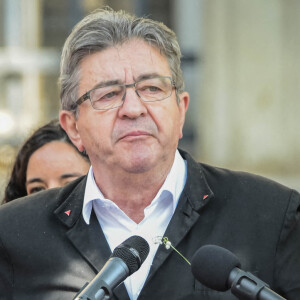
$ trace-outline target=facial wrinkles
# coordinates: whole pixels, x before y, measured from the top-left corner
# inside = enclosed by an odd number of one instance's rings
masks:
[[[148,49],[147,54],[143,53],[135,53],[134,57],[132,54],[137,47],[141,46],[142,48],[145,44],[145,42],[138,39],[131,39],[127,43],[120,45],[115,48],[117,52],[117,56],[120,63],[123,67],[124,73],[124,84],[130,84],[136,81],[136,78],[140,75],[145,71],[145,60],[149,60],[150,62],[146,62],[154,68],[150,73],[156,72],[155,67],[156,63],[153,57],[153,53],[154,49]],[[125,45],[125,50],[124,48]]]

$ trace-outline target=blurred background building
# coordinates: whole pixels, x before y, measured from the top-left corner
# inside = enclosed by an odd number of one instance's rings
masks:
[[[74,25],[84,16],[95,9],[108,5],[115,9],[123,9],[141,16],[147,16],[165,23],[177,33],[183,54],[182,64],[187,90],[192,97],[184,131],[184,137],[180,143],[181,147],[191,152],[197,160],[222,167],[248,171],[267,176],[296,189],[300,190],[300,141],[298,137],[300,104],[300,36],[298,32],[300,25],[300,1],[294,0],[101,0],[0,0],[0,198],[17,150],[26,137],[37,127],[53,118],[57,117],[60,106],[57,82],[59,70],[59,62],[62,45]]]

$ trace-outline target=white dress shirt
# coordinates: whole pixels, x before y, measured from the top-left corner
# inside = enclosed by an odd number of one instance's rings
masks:
[[[115,203],[110,200],[105,198],[95,183],[92,166],[90,169],[87,178],[87,182],[84,197],[83,212],[83,217],[86,223],[89,225],[92,208],[93,208],[106,238],[111,250],[112,251],[125,240],[131,236],[138,235],[146,239],[150,247],[150,252],[140,269],[127,278],[124,282],[131,300],[136,300],[144,284],[149,272],[153,259],[158,248],[159,244],[153,242],[159,236],[163,236],[168,225],[175,210],[180,196],[184,187],[186,179],[186,163],[177,150],[175,156],[173,165],[164,183],[149,206],[144,209],[144,219],[138,224],[129,218]]]

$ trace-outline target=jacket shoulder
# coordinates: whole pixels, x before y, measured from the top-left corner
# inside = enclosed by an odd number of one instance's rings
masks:
[[[187,192],[195,195],[200,190],[208,191],[207,194],[211,193],[215,199],[222,199],[223,202],[226,199],[230,199],[240,202],[252,202],[253,205],[261,205],[263,203],[268,206],[276,205],[280,203],[281,208],[287,204],[292,197],[298,203],[300,196],[298,192],[278,182],[260,175],[254,174],[248,172],[232,170],[214,166],[208,164],[195,161],[188,153],[181,151],[181,156],[187,161],[188,171],[187,179],[188,191]]]
[[[218,184],[219,189],[240,189],[244,191],[254,192],[263,194],[273,192],[291,193],[292,189],[274,180],[260,175],[247,172],[243,171],[239,171],[222,168],[202,163],[198,163],[200,168],[202,169],[205,177],[208,183],[215,186]]]

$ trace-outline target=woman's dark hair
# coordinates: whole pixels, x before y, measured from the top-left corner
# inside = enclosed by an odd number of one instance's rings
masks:
[[[56,119],[51,121],[45,125],[37,129],[24,143],[17,154],[15,162],[12,169],[11,175],[5,190],[4,198],[2,204],[9,202],[13,200],[27,195],[26,186],[26,176],[28,163],[31,156],[35,151],[43,146],[48,143],[55,141],[62,141],[72,145],[88,162],[89,160],[86,154],[79,152],[75,145],[71,141],[66,133],[60,125],[58,120]]]

